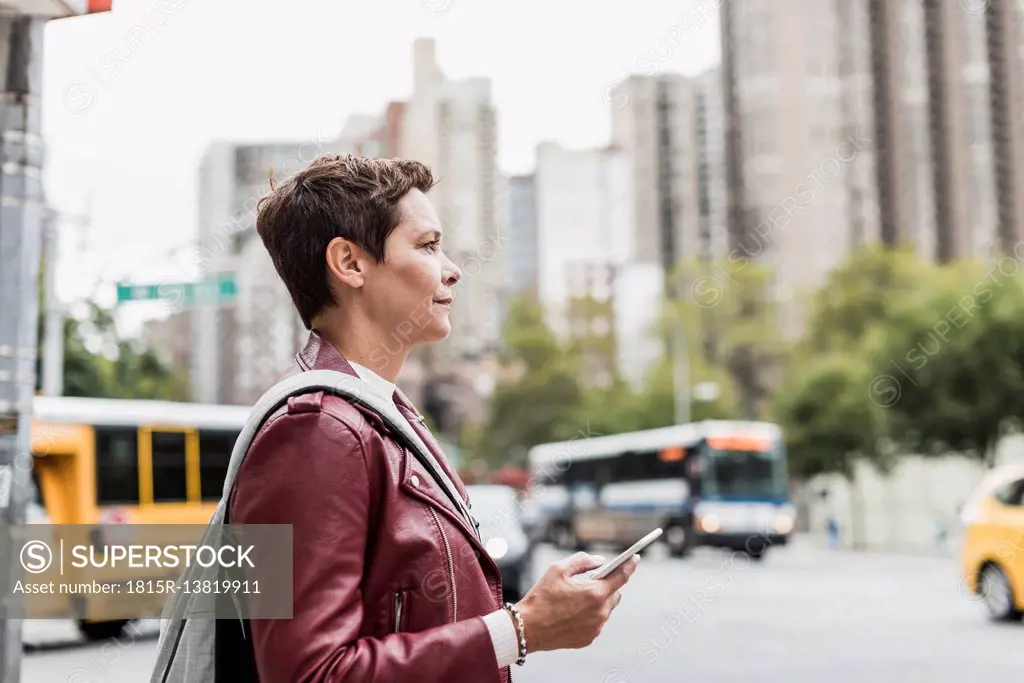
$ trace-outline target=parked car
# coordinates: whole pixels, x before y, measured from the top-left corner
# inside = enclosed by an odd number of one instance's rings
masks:
[[[524,529],[524,514],[516,490],[511,487],[502,485],[471,485],[467,488],[474,515],[480,525],[481,537],[487,550],[501,571],[505,600],[516,602],[524,595],[532,584],[532,545]]]
[[[543,541],[544,523],[543,512],[537,503],[528,494],[520,496],[520,507],[522,512],[521,517],[523,529],[532,547],[538,543]]]
[[[965,532],[961,558],[964,575],[962,585],[985,606],[991,619],[1001,621],[1019,620],[1024,612],[1024,464],[1014,464],[993,470],[977,488],[962,510],[961,517]]]

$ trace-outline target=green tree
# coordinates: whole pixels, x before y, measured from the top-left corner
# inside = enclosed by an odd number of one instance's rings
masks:
[[[87,302],[85,315],[80,318],[69,316],[64,319],[63,393],[67,396],[137,399],[190,400],[187,380],[166,366],[152,350],[144,347],[138,341],[119,337],[112,312],[93,302]],[[37,390],[41,388],[43,349],[42,324],[40,320],[37,372]]]
[[[1020,398],[1024,393],[1024,287],[1017,260],[1006,258],[995,265],[967,262],[941,268],[941,277],[917,296],[906,299],[895,310],[896,319],[876,346],[874,354],[876,400],[888,405],[900,445],[910,451],[936,455],[952,451],[973,456],[992,467],[999,438],[1019,424],[1024,412]]]
[[[821,474],[840,474],[854,487],[857,480],[857,462],[866,462],[882,473],[889,472],[894,461],[887,433],[887,416],[883,408],[868,398],[869,365],[860,357],[847,353],[835,353],[810,358],[785,387],[775,403],[776,420],[783,428],[788,448],[790,474],[805,478]],[[859,539],[865,522],[863,505],[855,494],[851,500],[854,539]]]
[[[786,384],[775,403],[775,418],[786,434],[791,472],[804,478],[821,474],[839,473],[852,482],[855,474],[855,462],[860,459],[870,462],[881,470],[887,470],[890,464],[884,444],[888,429],[884,408],[869,398],[870,366],[863,359],[848,353],[835,353],[810,359]]]
[[[690,420],[695,422],[708,419],[736,419],[739,415],[739,409],[728,371],[721,367],[707,363],[698,352],[691,352],[689,357],[691,388]],[[643,390],[634,402],[624,410],[632,430],[651,429],[675,424],[675,389],[671,359],[662,359],[651,369]],[[718,385],[719,395],[711,400],[702,400],[693,395],[692,387],[705,383]]]
[[[869,246],[857,250],[830,272],[823,287],[810,297],[806,330],[799,354],[840,352],[863,348],[863,339],[871,330],[887,327],[895,314],[894,310],[901,302],[926,290],[938,274],[935,268],[921,262],[910,249],[893,249],[882,246]]]
[[[864,460],[883,470],[891,466],[888,450],[879,446],[888,443],[894,417],[884,409],[888,406],[886,379],[878,372],[874,351],[898,323],[903,308],[916,302],[940,280],[936,269],[919,261],[911,251],[868,246],[855,252],[828,274],[824,286],[810,297],[804,336],[795,342],[775,406],[775,417],[785,430],[793,473],[807,477],[825,473],[838,473],[853,481],[856,460]]]
[[[545,323],[543,308],[532,295],[525,295],[511,304],[503,335],[503,362],[517,375],[516,379],[499,382],[491,398],[487,417],[479,428],[468,430],[464,437],[467,448],[475,456],[493,466],[506,463],[511,456],[540,443],[571,438],[577,430],[585,426],[577,423],[583,403],[583,393],[579,381],[579,358],[557,339]]]
[[[666,336],[673,328],[687,330],[687,345],[691,359],[701,357],[709,366],[725,368],[737,398],[740,415],[748,419],[759,419],[765,417],[787,348],[780,331],[779,309],[770,294],[771,273],[768,269],[751,261],[730,261],[722,263],[688,262],[679,265],[668,282],[677,295],[666,302]]]

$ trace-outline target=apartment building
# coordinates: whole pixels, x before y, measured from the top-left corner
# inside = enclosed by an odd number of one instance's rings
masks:
[[[450,339],[435,349],[437,361],[453,364],[465,359],[476,359],[496,350],[500,335],[500,312],[496,303],[504,294],[504,263],[509,242],[502,229],[507,223],[505,192],[497,166],[497,116],[491,97],[491,82],[487,78],[446,79],[437,61],[435,42],[431,39],[418,39],[413,47],[414,89],[402,112],[398,156],[422,161],[431,167],[439,181],[431,191],[431,200],[445,229],[444,251],[463,271],[463,281],[458,287],[451,315],[453,331]]]
[[[192,262],[198,278],[215,273],[233,273],[239,294],[234,301],[201,303],[196,309],[197,323],[192,329],[194,343],[190,377],[196,401],[250,404],[284,373],[307,333],[255,230],[258,201],[270,191],[270,178],[285,179],[321,154],[342,153],[350,144],[339,140],[314,137],[302,141],[250,144],[222,142],[213,143],[204,154],[199,169],[199,238]]]
[[[586,149],[567,149],[556,143],[546,142],[537,146],[535,172],[536,194],[538,298],[545,308],[548,325],[558,335],[567,336],[573,331],[569,316],[570,304],[575,297],[591,290],[587,282],[602,282],[609,287],[602,298],[611,298],[611,285],[605,281],[606,268],[632,262],[635,248],[630,209],[631,189],[629,171],[623,154],[613,147]],[[593,269],[602,268],[602,275],[595,275]]]
[[[796,0],[752,1],[722,5],[723,59],[729,163],[731,255],[759,260],[774,271],[773,292],[778,300],[796,304],[804,293],[821,285],[828,270],[846,255],[860,232],[873,232],[854,218],[858,210],[850,206],[849,175],[870,149],[870,134],[845,106],[852,93],[844,88],[840,67],[855,68],[841,60],[840,37],[843,30],[834,2],[802,3]],[[784,307],[784,328],[796,331],[801,311],[798,305]]]
[[[510,177],[506,179],[506,194],[508,222],[506,234],[508,239],[504,273],[504,287],[508,296],[515,296],[530,290],[536,292],[538,284],[538,234],[536,194],[536,180],[533,174]]]
[[[1005,252],[1012,252],[1024,238],[1024,3],[1019,0],[992,0],[984,13],[975,19],[984,20],[988,76],[989,139],[994,163],[990,174],[986,177],[995,189],[996,199],[995,233],[997,241]]]
[[[774,293],[786,306],[787,329],[798,330],[801,296],[821,285],[827,272],[860,243],[913,245],[923,256],[941,262],[989,255],[994,249],[1012,247],[1021,231],[1021,169],[1021,2],[995,0],[982,12],[968,12],[958,0],[836,0],[811,4],[797,0],[749,0],[721,5],[731,249],[752,254],[774,269]]]
[[[612,145],[621,151],[627,165],[633,192],[631,212],[635,238],[634,254],[638,262],[659,264],[668,274],[680,259],[698,258],[700,251],[700,219],[698,167],[698,111],[699,87],[689,79],[676,73],[655,75],[634,75],[616,86],[611,97],[612,102],[629,102],[628,106],[614,108],[612,112]]]

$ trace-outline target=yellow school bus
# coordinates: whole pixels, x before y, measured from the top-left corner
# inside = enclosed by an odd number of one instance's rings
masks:
[[[32,477],[37,498],[33,503],[45,521],[54,524],[208,524],[220,497],[233,445],[252,407],[159,401],[36,396],[34,400],[32,436]],[[91,619],[88,599],[78,599],[73,607],[56,605],[75,614],[81,631],[89,639],[106,638],[117,634],[127,621]],[[159,614],[159,603],[152,606]]]

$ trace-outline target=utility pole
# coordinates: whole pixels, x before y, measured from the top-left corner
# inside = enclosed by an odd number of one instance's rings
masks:
[[[44,18],[0,11],[0,35],[3,87],[0,109],[0,514],[4,525],[23,525],[30,483],[30,423],[35,384],[38,301],[38,280],[45,204],[42,182],[43,147],[41,137],[40,89]],[[17,683],[20,679],[21,651],[21,619],[4,619],[0,628],[0,682]],[[12,547],[0,549],[0,573],[9,581],[21,574]],[[1,586],[5,597],[10,593],[11,583]]]
[[[692,399],[690,389],[691,382],[690,373],[690,361],[685,332],[680,322],[673,326],[672,337],[672,356],[674,400],[674,414],[675,424],[686,424],[690,422],[691,404]]]
[[[44,226],[44,255],[43,259],[44,275],[44,348],[42,362],[43,384],[43,396],[60,396],[63,392],[63,357],[64,353],[63,314],[56,292],[56,278],[58,270],[59,248],[59,232],[56,213],[50,210],[46,215]]]
[[[47,4],[8,0],[0,12],[0,74],[3,91],[0,102],[0,521],[6,527],[23,524],[31,485],[31,419],[36,380],[39,273],[43,225],[47,211],[42,180],[44,150],[41,135],[41,86],[44,28],[47,20],[111,10],[110,0],[86,0],[72,9],[69,3]],[[17,618],[0,618],[0,683],[20,683],[23,620]],[[0,542],[0,589],[4,600],[11,592],[13,578],[22,576],[22,568],[9,544]]]

